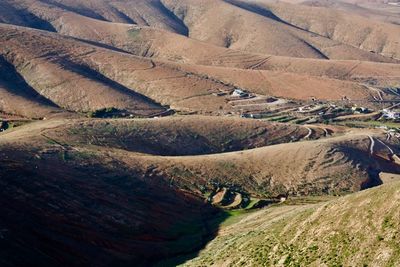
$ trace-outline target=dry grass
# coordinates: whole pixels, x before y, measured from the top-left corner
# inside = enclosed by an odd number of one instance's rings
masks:
[[[184,266],[305,266],[370,266],[395,266],[399,264],[400,245],[398,239],[400,225],[398,219],[400,215],[399,207],[397,203],[400,196],[400,187],[398,183],[372,189],[322,204],[299,206],[281,206],[268,208],[245,216],[235,223],[222,228],[217,238],[210,242],[197,258],[187,262]]]

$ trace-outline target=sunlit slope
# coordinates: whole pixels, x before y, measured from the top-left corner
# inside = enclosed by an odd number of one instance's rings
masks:
[[[249,215],[232,225],[225,227],[215,239],[201,252],[197,258],[186,263],[185,266],[262,266],[266,265],[281,266],[341,266],[396,266],[400,264],[399,259],[399,227],[400,207],[398,203],[400,196],[400,184],[396,183],[371,189],[341,198],[323,205],[295,206],[284,206],[262,210]]]

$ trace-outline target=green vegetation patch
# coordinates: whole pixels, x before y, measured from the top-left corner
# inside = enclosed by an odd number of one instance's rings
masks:
[[[135,28],[128,30],[128,32],[127,32],[129,37],[135,39],[139,38],[141,30],[140,29],[136,29]]]
[[[90,118],[112,118],[125,117],[129,115],[123,110],[120,110],[116,108],[112,107],[108,107],[110,108],[105,108],[94,111],[91,111],[87,113],[87,116]]]
[[[380,120],[380,121],[371,120],[365,121],[357,121],[351,120],[353,121],[345,121],[337,123],[335,124],[341,125],[348,126],[346,127],[361,128],[370,128],[381,127],[396,128],[400,128],[400,124],[399,122],[389,121]]]

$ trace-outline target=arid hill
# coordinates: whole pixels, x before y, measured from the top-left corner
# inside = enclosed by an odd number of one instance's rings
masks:
[[[290,266],[301,265],[314,266],[329,265],[361,265],[394,266],[400,264],[398,256],[399,250],[398,232],[399,224],[398,218],[400,211],[397,203],[400,195],[400,184],[398,183],[387,185],[351,195],[323,204],[313,204],[293,206],[287,205],[267,209],[245,216],[230,225],[223,227],[218,237],[210,243],[204,251],[194,260],[188,262],[183,266],[222,266],[229,264],[236,266],[261,266],[265,264],[276,266],[286,265]]]
[[[193,1],[189,0],[175,1],[142,0],[133,4],[128,1],[90,1],[83,3],[76,1],[51,1],[43,2],[35,0],[6,0],[2,22],[60,31],[66,22],[67,29],[71,23],[71,16],[79,16],[96,20],[134,24],[141,26],[150,26],[170,31],[187,36],[219,46],[259,53],[299,57],[364,60],[391,62],[391,57],[397,57],[398,44],[394,41],[398,29],[397,25],[387,25],[390,29],[380,34],[370,35],[367,41],[347,31],[339,33],[338,37],[303,27],[286,20],[285,14],[279,13],[279,9],[267,10],[249,7],[251,3],[234,1],[211,0]],[[349,21],[368,27],[368,23],[360,20],[358,16],[349,15]],[[323,15],[315,18],[316,23],[324,25],[327,18]],[[341,16],[336,17],[331,15],[335,25],[341,21]],[[304,7],[307,12],[315,13],[312,7]],[[382,41],[382,34],[393,32]],[[80,27],[75,27],[66,31],[80,31]],[[364,42],[365,46],[355,45],[355,42]],[[381,46],[384,42],[385,50]],[[377,53],[370,53],[371,49]],[[381,57],[380,53],[388,57]],[[353,39],[349,39],[350,34]]]
[[[4,190],[0,201],[5,204],[0,222],[4,242],[8,244],[1,255],[8,255],[7,260],[1,256],[3,265],[40,264],[56,263],[64,265],[76,265],[94,262],[101,266],[132,263],[147,265],[154,261],[186,254],[201,248],[216,232],[225,215],[209,204],[204,203],[207,193],[216,189],[216,185],[236,188],[240,194],[271,198],[285,193],[294,196],[337,194],[356,191],[381,183],[377,170],[400,170],[387,156],[388,151],[386,147],[373,146],[368,140],[381,138],[371,131],[371,137],[362,133],[310,141],[302,140],[307,129],[280,124],[255,122],[244,119],[221,119],[202,117],[187,117],[139,120],[112,120],[70,119],[41,121],[9,130],[0,135],[1,161],[1,183]],[[251,148],[276,142],[281,144],[242,151],[204,155],[200,154]],[[324,130],[315,128],[310,139],[323,137]],[[298,135],[299,141],[286,144],[288,138]],[[232,133],[225,136],[226,140],[221,140],[220,131]],[[196,151],[189,144],[195,144],[202,150]],[[398,144],[388,144],[397,151]],[[234,131],[238,126],[242,131]],[[17,257],[22,253],[24,258]]]
[[[398,266],[398,210],[396,204],[400,171],[400,49],[399,3],[380,0],[134,0],[0,0],[0,7],[0,247],[0,266],[212,266],[359,266],[365,265]]]
[[[194,110],[215,111],[225,106],[224,99],[212,95],[212,93],[222,91],[232,91],[234,87],[180,71],[163,63],[133,56],[102,48],[51,33],[12,26],[2,24],[0,28],[2,46],[0,52],[5,61],[39,94],[66,110],[85,112],[111,107],[123,110],[135,115],[155,115],[166,110],[160,105],[169,105],[174,108],[185,110]],[[201,98],[207,105],[198,105]]]
[[[2,36],[2,58],[7,67],[4,71],[18,79],[34,93],[51,102],[56,107],[75,112],[87,112],[112,107],[134,115],[156,115],[166,110],[165,105],[184,111],[215,112],[219,110],[229,110],[224,97],[218,97],[212,94],[220,92],[230,93],[235,87],[242,87],[254,93],[297,99],[309,99],[314,96],[320,99],[334,99],[339,100],[345,95],[352,99],[372,99],[376,92],[361,84],[362,79],[369,79],[375,77],[385,85],[387,80],[381,77],[391,77],[389,84],[398,78],[397,73],[398,65],[391,64],[334,62],[315,61],[322,67],[315,68],[316,72],[307,63],[305,69],[300,67],[304,59],[300,59],[289,66],[285,65],[289,59],[274,57],[260,65],[260,68],[270,69],[275,72],[220,68],[210,68],[192,65],[179,65],[161,61],[157,61],[126,54],[55,34],[21,27],[10,26],[3,24],[0,28]],[[332,79],[325,78],[335,66],[338,70],[345,65],[353,69],[350,78],[335,72]],[[22,111],[17,110],[20,106],[14,106],[12,110],[4,105],[4,112],[30,117]],[[201,106],[198,99],[208,99]],[[351,80],[346,83],[340,79]],[[119,64],[109,64],[116,61]],[[161,88],[153,91],[152,88]],[[317,78],[311,76],[322,76]]]
[[[222,46],[253,52],[299,57],[325,58],[338,59],[380,60],[380,57],[363,50],[357,49],[345,43],[340,43],[323,36],[297,28],[291,26],[286,23],[280,21],[272,14],[259,14],[234,5],[229,1],[219,1],[211,0],[193,1],[189,0],[175,1],[171,1],[165,0],[166,6],[173,10],[178,17],[184,17],[185,24],[188,25],[190,37]],[[212,25],[222,25],[222,27],[216,27]]]
[[[385,0],[381,1],[368,1],[362,0],[358,1],[348,0],[335,1],[331,0],[310,0],[302,2],[302,4],[306,5],[322,7],[327,7],[327,8],[340,10],[359,15],[370,19],[374,19],[398,25],[400,24],[400,17],[398,11],[399,8],[397,6],[393,5],[397,1],[389,1]],[[392,4],[388,3],[391,2]]]
[[[326,8],[287,4],[285,3],[259,4],[260,0],[250,1],[233,0],[232,2],[258,10],[259,12],[272,13],[281,20],[289,24],[299,28],[351,46],[389,57],[399,59],[400,55],[400,48],[399,43],[400,27],[397,25],[375,21],[349,13]]]

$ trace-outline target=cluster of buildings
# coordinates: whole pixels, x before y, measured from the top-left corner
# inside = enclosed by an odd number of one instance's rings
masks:
[[[364,107],[353,106],[352,109],[353,112],[357,114],[363,113],[366,114],[364,113],[369,113],[371,112],[368,108]]]
[[[395,120],[400,119],[400,112],[399,112],[395,110],[383,109],[382,112],[383,113],[382,117],[389,120]]]
[[[235,89],[232,93],[231,95],[234,97],[236,97],[245,98],[250,96],[249,93],[248,93],[244,91],[239,89]]]

